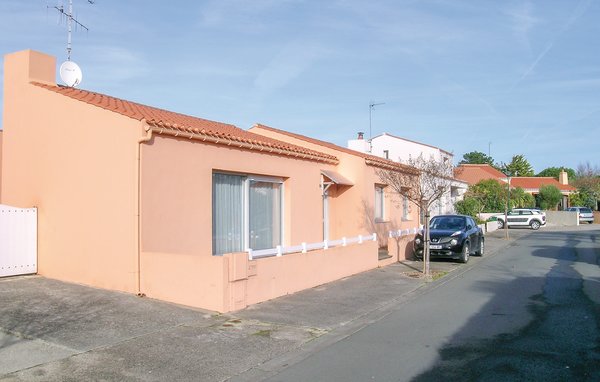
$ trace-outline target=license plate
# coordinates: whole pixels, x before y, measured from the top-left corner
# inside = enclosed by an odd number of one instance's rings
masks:
[[[430,247],[430,249],[442,249],[442,245],[431,244]]]

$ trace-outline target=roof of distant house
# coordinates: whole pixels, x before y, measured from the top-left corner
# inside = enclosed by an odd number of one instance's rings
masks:
[[[506,175],[500,171],[487,164],[463,164],[456,167],[455,172],[455,176],[459,179],[463,180],[470,184],[476,184],[482,180],[493,179],[506,183]],[[539,190],[539,188],[545,185],[553,185],[563,192],[575,191],[576,188],[567,184],[562,184],[553,177],[511,177],[510,183],[512,188],[520,187],[526,190]]]
[[[492,179],[505,182],[506,175],[501,172],[488,164],[461,164],[455,168],[455,172],[454,174],[456,178],[464,181],[470,184],[475,184],[483,180]]]
[[[435,146],[420,142],[401,137],[391,134],[387,132],[383,132],[385,133],[376,136],[371,139],[375,139],[382,136],[387,136],[402,140],[413,143],[429,147],[440,150],[440,151],[452,156],[453,156],[453,153]]]
[[[533,190],[541,188],[543,186],[553,185],[562,191],[574,191],[577,189],[570,185],[566,184],[562,184],[553,177],[515,177],[511,179],[511,187],[518,187],[528,190]]]
[[[366,163],[373,166],[403,171],[418,174],[418,170],[413,167],[409,166],[387,159],[346,148],[329,142],[323,141],[287,131],[281,130],[261,124],[256,124],[255,127],[282,134],[317,145],[349,154],[364,158]]]
[[[140,121],[144,120],[149,126],[161,129],[166,132],[186,134],[191,138],[202,140],[210,138],[213,143],[242,147],[253,150],[331,163],[338,163],[338,157],[299,146],[280,141],[244,130],[230,124],[212,121],[161,109],[94,92],[57,85],[51,85],[34,82],[35,85],[79,101]]]

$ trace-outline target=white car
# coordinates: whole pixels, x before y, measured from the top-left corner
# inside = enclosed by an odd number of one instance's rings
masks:
[[[592,224],[594,221],[593,211],[589,208],[585,207],[571,207],[567,209],[567,211],[571,211],[578,212],[579,220],[580,223],[585,222]]]
[[[519,208],[509,211],[506,218],[508,227],[527,226],[534,230],[537,230],[541,227],[546,225],[546,217],[545,213],[536,209]],[[498,227],[500,229],[504,228],[505,222],[505,214],[497,215]]]

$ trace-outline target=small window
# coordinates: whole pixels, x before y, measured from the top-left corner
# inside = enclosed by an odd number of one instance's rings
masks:
[[[404,220],[408,220],[410,218],[409,215],[409,200],[407,196],[405,195],[403,195],[402,210],[402,217]]]
[[[384,187],[380,186],[376,186],[375,189],[375,219],[378,220],[384,220],[384,216],[385,212],[384,207]]]

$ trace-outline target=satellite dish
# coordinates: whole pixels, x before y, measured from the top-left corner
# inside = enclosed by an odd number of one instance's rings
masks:
[[[61,64],[59,72],[61,79],[67,86],[72,87],[77,87],[81,83],[82,77],[82,72],[79,66],[75,62],[71,61],[66,61]]]

